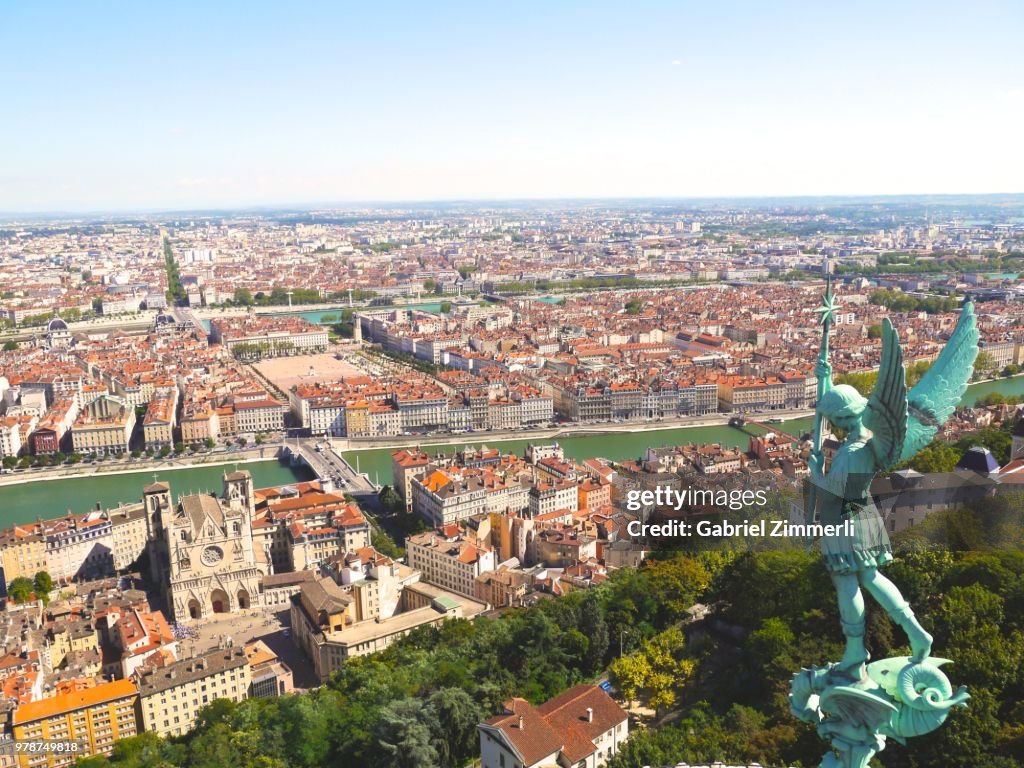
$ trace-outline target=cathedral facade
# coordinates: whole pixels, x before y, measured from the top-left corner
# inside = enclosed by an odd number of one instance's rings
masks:
[[[151,577],[163,588],[166,605],[176,621],[182,622],[204,618],[212,614],[242,611],[260,605],[260,580],[271,571],[266,553],[254,551],[252,525],[255,509],[253,481],[250,472],[243,470],[226,473],[223,477],[223,490],[220,498],[210,494],[192,494],[180,497],[173,505],[168,483],[156,482],[144,488],[143,499],[147,516]]]

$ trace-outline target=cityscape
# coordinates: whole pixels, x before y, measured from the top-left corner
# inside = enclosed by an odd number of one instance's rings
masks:
[[[0,70],[6,74],[0,182],[0,768],[1009,768],[1024,765],[1024,168],[1017,127],[1024,118],[1023,8],[1011,3],[711,4],[654,1],[546,4],[163,3],[90,9],[60,2],[0,5]]]
[[[809,204],[796,201],[761,207],[634,204],[412,212],[375,210],[99,221],[12,222],[3,231],[2,486],[30,494],[4,508],[5,697],[13,739],[78,737],[82,755],[39,754],[26,763],[60,765],[140,734],[182,738],[199,724],[205,704],[316,691],[352,664],[441,623],[543,608],[547,600],[585,601],[659,550],[630,536],[631,525],[683,515],[721,517],[727,505],[651,503],[658,488],[757,493],[793,522],[804,519],[798,489],[809,474],[819,296],[829,281],[840,299],[832,342],[836,378],[869,392],[879,364],[883,317],[903,328],[908,379],[919,378],[946,346],[965,296],[976,306],[981,348],[967,395],[932,447],[910,464],[930,480],[892,493],[892,480],[877,480],[891,534],[908,536],[932,514],[1015,496],[1024,463],[1024,431],[1016,427],[1024,394],[1024,289],[1017,277],[1024,263],[1024,203]],[[602,712],[581,742],[559,752],[603,765],[627,742],[630,724],[656,722],[679,683],[662,692],[650,681],[625,699],[607,625],[600,657],[564,705],[517,703],[497,714],[480,709],[479,758],[485,766],[531,752],[515,729],[529,717],[556,744],[562,705]],[[76,484],[114,480],[113,497],[95,504],[75,493]],[[683,608],[690,634],[720,618],[696,602]],[[622,651],[642,652],[649,641],[620,628]],[[52,489],[64,486],[76,501],[47,507]],[[628,435],[648,447],[625,453],[614,443]],[[387,459],[372,475],[360,469],[377,454]],[[197,469],[209,490],[195,491]],[[465,742],[459,761],[476,754]]]

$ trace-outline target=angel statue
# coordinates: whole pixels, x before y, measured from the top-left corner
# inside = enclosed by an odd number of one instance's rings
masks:
[[[823,330],[821,350],[815,371],[818,381],[818,401],[805,511],[809,522],[834,526],[838,533],[821,537],[823,558],[836,591],[846,645],[842,659],[825,670],[806,670],[794,679],[792,702],[797,717],[818,721],[819,729],[844,759],[828,756],[822,765],[867,765],[867,759],[884,746],[884,735],[900,738],[938,728],[949,708],[967,700],[964,690],[953,696],[948,681],[938,668],[946,660],[929,660],[933,642],[896,586],[879,571],[894,558],[883,519],[869,492],[874,475],[912,457],[932,440],[961,400],[978,353],[978,334],[972,302],[966,301],[954,332],[937,359],[908,395],[903,357],[897,334],[888,318],[883,321],[881,362],[877,382],[868,400],[851,386],[831,383],[832,369],[828,359],[828,334],[835,305],[829,284],[821,309]],[[867,592],[906,633],[913,654],[907,659],[890,659],[870,665],[865,643],[865,605],[862,590]],[[826,472],[821,440],[825,421],[844,437]],[[924,689],[934,691],[925,698],[935,717],[925,722],[920,717]],[[918,712],[914,725],[901,724],[903,704]],[[913,678],[905,697],[894,686]]]

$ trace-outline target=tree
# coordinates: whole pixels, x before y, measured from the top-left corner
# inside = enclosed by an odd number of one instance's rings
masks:
[[[68,463],[72,464],[76,464],[82,462],[83,458],[82,454],[77,452],[72,452],[68,457]]]
[[[614,660],[609,667],[609,675],[613,684],[622,694],[630,706],[639,695],[640,691],[646,687],[652,671],[648,657],[641,653],[634,653]]]
[[[666,617],[666,623],[676,621],[684,617],[687,611],[710,585],[710,575],[702,564],[692,558],[678,557],[670,560],[645,560],[645,572],[649,582],[649,588],[660,610]]]
[[[40,571],[35,574],[33,581],[33,590],[44,602],[48,601],[48,596],[53,588],[53,580],[49,573],[45,571]]]
[[[213,449],[216,445],[216,441],[211,437],[207,437],[204,442],[207,449]]]
[[[18,463],[18,458],[14,456],[8,456],[3,457],[2,464],[5,469],[13,469]]]
[[[234,303],[243,306],[252,306],[254,303],[253,295],[249,289],[242,287],[235,288],[233,299]]]
[[[437,282],[431,278],[427,278],[423,283],[423,290],[429,293],[433,292],[437,286]]]
[[[180,454],[185,451],[185,447],[184,443],[179,441],[175,443],[173,449],[175,454]]]
[[[451,302],[445,301],[440,304],[440,312],[443,314],[449,314],[451,311],[453,306]]]
[[[466,691],[460,688],[446,687],[436,691],[427,699],[428,715],[428,722],[433,733],[433,743],[443,766],[461,766],[467,763],[476,753],[478,743],[476,726],[485,716],[477,704]]]
[[[8,584],[7,593],[9,598],[13,600],[16,604],[23,604],[29,601],[32,597],[34,589],[32,580],[25,577],[19,577],[14,579]]]
[[[4,343],[3,348],[4,351],[13,351],[18,349],[18,345],[16,341],[11,340]]]
[[[867,332],[867,339],[880,339],[882,336],[882,332],[883,330],[881,324],[873,324],[868,327]]]
[[[379,765],[389,768],[417,768],[439,764],[437,751],[432,741],[432,732],[426,721],[430,713],[425,712],[422,700],[414,698],[405,698],[389,703],[382,711],[375,732],[382,753]]]
[[[171,452],[171,447],[167,445],[162,445],[157,454],[162,458],[166,458]]]
[[[588,640],[587,650],[584,657],[584,671],[591,673],[595,672],[602,668],[609,645],[608,629],[603,610],[598,601],[597,595],[592,591],[588,591],[583,600],[580,610],[579,629]]]
[[[991,353],[980,350],[974,364],[974,378],[978,379],[991,377],[999,367]]]

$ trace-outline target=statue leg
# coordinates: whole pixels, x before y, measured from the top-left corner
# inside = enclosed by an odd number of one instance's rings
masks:
[[[855,679],[863,678],[864,670],[868,657],[864,642],[865,628],[865,606],[857,575],[853,573],[832,573],[831,577],[836,590],[843,632],[846,639],[846,646],[843,657],[838,668]]]
[[[931,651],[933,638],[919,623],[913,611],[898,589],[890,580],[872,567],[860,572],[860,582],[890,617],[895,622],[905,631],[911,646],[913,661],[919,663],[927,659]]]

